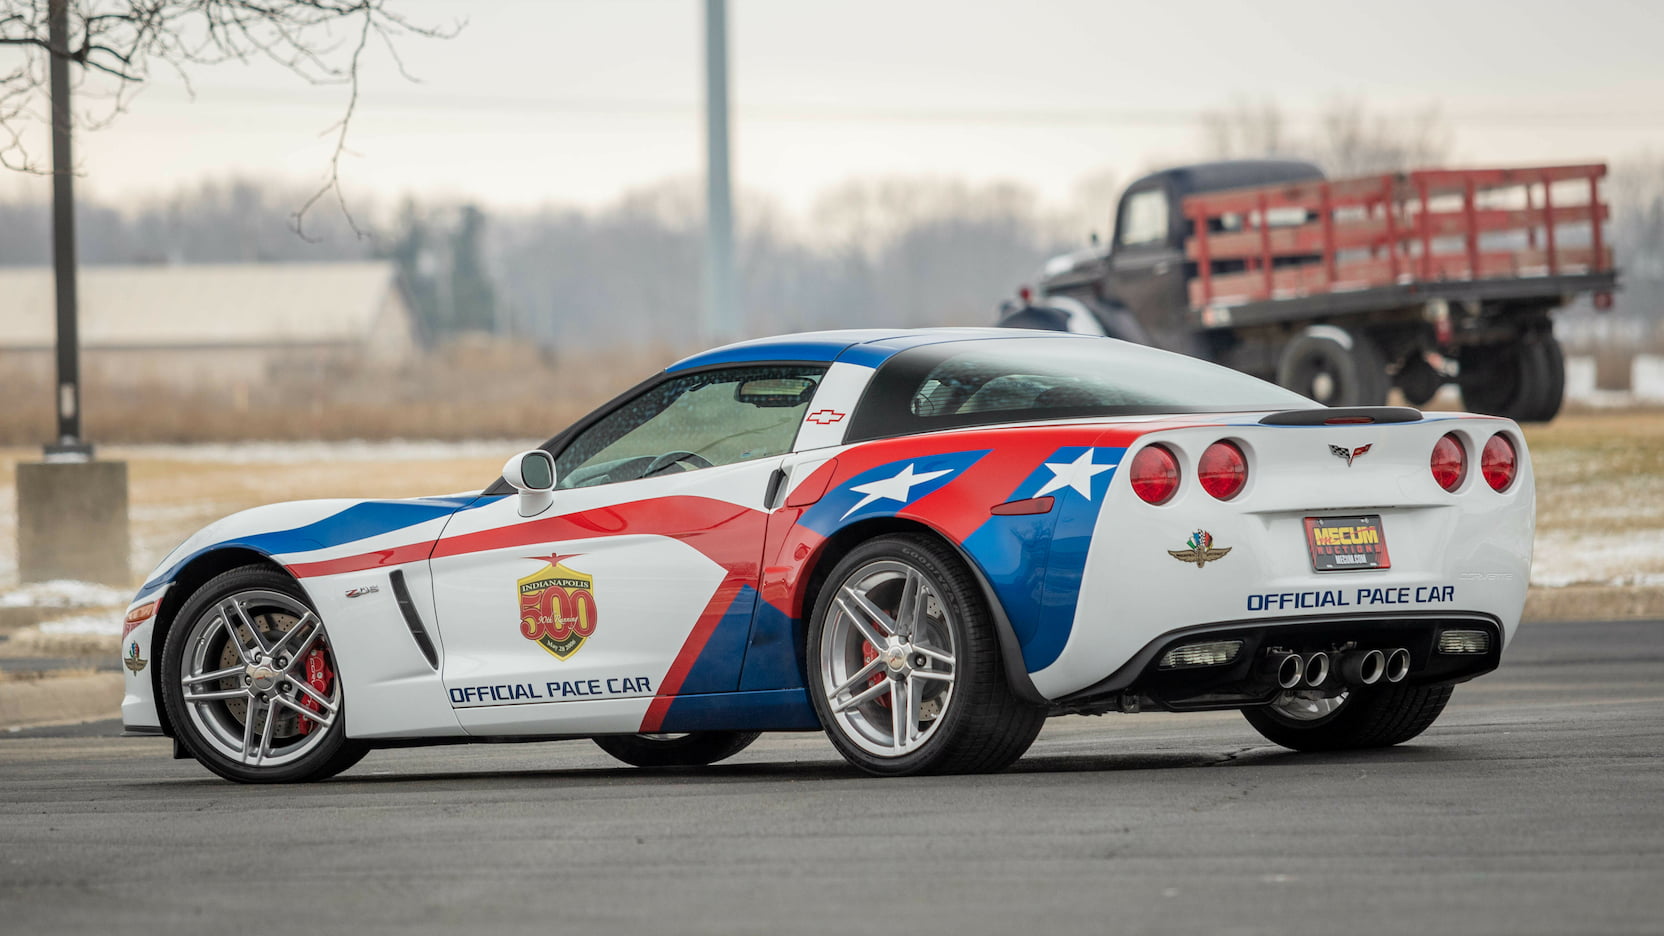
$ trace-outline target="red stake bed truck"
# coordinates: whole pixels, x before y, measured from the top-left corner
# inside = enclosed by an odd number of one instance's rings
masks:
[[[1529,168],[1429,169],[1330,181],[1310,163],[1280,160],[1242,160],[1181,167],[1151,174],[1131,184],[1121,197],[1110,244],[1058,257],[1047,263],[1037,298],[1003,310],[1002,325],[1099,332],[1224,363],[1333,405],[1379,405],[1396,385],[1412,405],[1423,405],[1446,382],[1458,383],[1466,408],[1523,421],[1547,421],[1559,411],[1564,381],[1562,352],[1552,333],[1550,313],[1581,293],[1593,293],[1597,307],[1606,308],[1617,280],[1603,226],[1610,212],[1601,199],[1602,164]]]

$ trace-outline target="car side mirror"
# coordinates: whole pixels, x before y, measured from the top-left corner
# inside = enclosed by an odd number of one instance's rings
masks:
[[[548,509],[553,500],[552,492],[556,483],[556,471],[553,456],[539,448],[514,455],[504,464],[502,478],[518,492],[520,517],[534,516]]]

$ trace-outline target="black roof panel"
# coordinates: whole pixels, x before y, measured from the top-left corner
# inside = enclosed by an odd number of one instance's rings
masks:
[[[1271,184],[1324,178],[1321,169],[1309,162],[1298,160],[1268,159],[1243,159],[1202,163],[1165,169],[1143,177],[1128,186],[1129,191],[1155,179],[1167,179],[1175,190],[1176,197],[1182,198],[1186,195]]]

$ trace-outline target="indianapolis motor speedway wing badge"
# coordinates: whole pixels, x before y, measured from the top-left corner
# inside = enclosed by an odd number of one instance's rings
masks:
[[[1231,551],[1232,547],[1215,548],[1212,534],[1204,530],[1195,530],[1188,541],[1186,550],[1168,550],[1168,554],[1181,561],[1189,563],[1194,562],[1199,569],[1207,563],[1222,558]]]

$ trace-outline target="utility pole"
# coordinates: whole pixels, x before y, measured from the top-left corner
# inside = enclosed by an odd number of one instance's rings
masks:
[[[738,335],[741,320],[736,279],[729,155],[726,0],[705,0],[705,14],[707,185],[707,220],[703,316],[701,322],[702,339],[712,342],[730,339]]]
[[[131,583],[127,463],[92,460],[92,446],[82,438],[71,142],[69,0],[48,0],[49,78],[51,101],[53,159],[53,247],[56,284],[56,441],[47,443],[43,462],[21,462],[16,466],[17,534],[20,580],[25,582],[76,579],[121,585]]]
[[[53,171],[53,250],[56,287],[56,373],[57,441],[46,446],[47,456],[91,458],[92,448],[82,439],[81,422],[78,324],[73,196],[72,125],[69,77],[70,38],[68,24],[69,0],[49,0],[49,71],[52,123]]]

